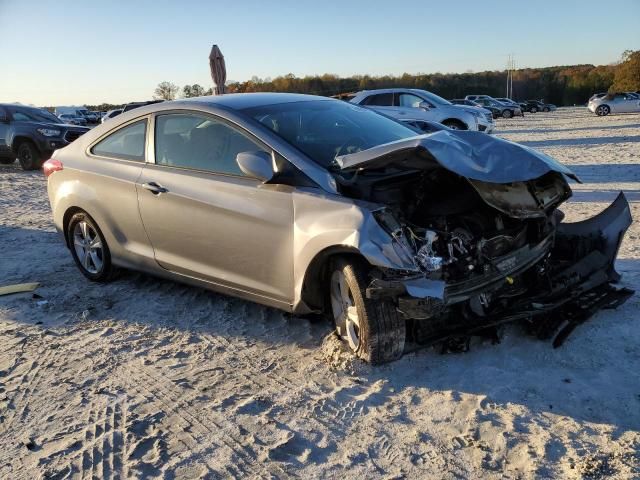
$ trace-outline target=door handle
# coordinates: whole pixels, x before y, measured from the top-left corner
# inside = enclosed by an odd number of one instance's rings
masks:
[[[150,182],[148,183],[144,183],[143,182],[142,187],[148,190],[155,195],[156,195],[167,192],[168,190],[167,188],[163,187],[155,182]]]

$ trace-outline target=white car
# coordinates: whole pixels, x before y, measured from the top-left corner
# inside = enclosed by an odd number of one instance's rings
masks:
[[[425,90],[420,89],[400,88],[368,90],[358,92],[349,102],[368,107],[378,112],[402,121],[407,118],[441,123],[452,129],[480,131],[490,134],[494,128],[493,118],[490,112],[485,112],[475,107],[455,105],[445,99]]]
[[[640,112],[640,100],[635,94],[625,93],[617,93],[613,94],[608,94],[599,98],[592,98],[588,104],[588,110],[599,116],[605,116],[611,113],[633,113]]]
[[[103,115],[101,119],[101,123],[104,123],[110,119],[115,117],[121,114],[122,113],[122,109],[112,109],[114,110],[110,110]]]

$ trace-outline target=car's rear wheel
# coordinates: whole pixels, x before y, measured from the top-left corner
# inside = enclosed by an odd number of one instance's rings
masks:
[[[610,112],[610,107],[607,105],[601,105],[596,108],[596,115],[601,116],[605,116],[609,114]]]
[[[66,235],[74,261],[82,273],[90,280],[100,282],[111,280],[114,271],[108,246],[102,233],[93,219],[87,214],[83,212],[79,212],[72,217],[68,224]]]
[[[19,146],[17,152],[17,156],[23,170],[37,170],[42,166],[43,160],[42,156],[36,147],[33,143],[28,141],[23,141]]]
[[[529,111],[531,112],[529,113],[537,113],[538,110],[537,107],[531,107]]]
[[[503,118],[507,118],[507,119],[512,117],[513,116],[513,112],[510,110],[504,110],[502,113]]]
[[[369,280],[370,267],[365,261],[354,258],[340,258],[333,262],[329,279],[329,302],[338,335],[347,343],[356,356],[373,364],[380,364],[400,358],[403,352],[406,334],[406,322],[398,314],[393,303],[389,300],[383,299],[374,300],[366,298],[366,290]]]

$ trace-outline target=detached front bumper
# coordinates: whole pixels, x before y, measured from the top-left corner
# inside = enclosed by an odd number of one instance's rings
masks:
[[[559,345],[573,329],[601,308],[615,308],[631,296],[633,291],[612,286],[621,278],[614,267],[619,247],[625,233],[632,221],[629,205],[623,193],[601,213],[585,221],[558,225],[554,238],[548,237],[537,245],[524,247],[494,262],[501,271],[456,284],[447,284],[421,277],[388,280],[374,280],[367,290],[368,298],[393,297],[397,303],[399,311],[405,318],[430,322],[450,309],[484,294],[499,299],[494,307],[487,308],[485,314],[471,319],[467,316],[463,323],[444,322],[445,328],[429,329],[430,336],[426,341],[435,341],[455,335],[470,334],[494,325],[525,319],[531,322],[538,336],[547,337],[563,326],[557,335],[553,345]],[[526,273],[527,282],[521,282],[521,292],[515,296],[510,284]]]

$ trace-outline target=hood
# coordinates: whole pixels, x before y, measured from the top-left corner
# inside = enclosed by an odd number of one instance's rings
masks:
[[[39,128],[61,129],[63,129],[69,126],[63,123],[45,122],[39,122],[33,121],[31,122],[27,122],[32,126]]]
[[[31,122],[31,124],[38,128],[46,128],[62,130],[68,130],[81,131],[85,132],[91,129],[87,127],[79,126],[71,124],[64,123],[42,122]]]
[[[505,183],[522,182],[538,178],[552,171],[560,173],[579,182],[578,177],[568,168],[547,155],[524,146],[479,132],[447,130],[396,141],[351,154],[336,157],[336,162],[342,171],[349,171],[384,168],[390,166],[409,169],[423,169],[431,167],[436,164],[465,178],[491,183]]]
[[[482,110],[477,107],[462,105],[450,105],[450,107],[454,107],[457,109],[462,110],[473,115],[477,115],[479,113],[483,113]]]

